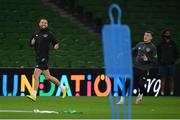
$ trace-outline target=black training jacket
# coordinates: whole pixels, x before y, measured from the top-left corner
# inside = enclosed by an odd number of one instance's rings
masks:
[[[51,43],[54,47],[55,44],[57,44],[57,42],[55,38],[51,32],[50,33],[48,29],[41,29],[40,31],[35,33],[36,34],[33,34],[30,40],[30,43],[33,38],[35,39],[35,43],[34,48],[35,48],[36,60],[37,62],[43,60],[41,59],[48,61],[49,55],[49,50]],[[31,43],[30,44],[32,47]]]
[[[157,64],[157,52],[156,47],[152,42],[148,43],[140,42],[133,48],[133,53],[136,53],[135,58],[134,66],[139,69],[145,70],[149,70],[151,68],[155,67]],[[148,61],[144,61],[142,57],[144,55],[146,55],[148,59]]]
[[[177,60],[179,56],[179,52],[176,44],[173,40],[171,40],[168,42],[167,42],[164,40],[162,40],[157,46],[158,61],[159,65],[169,65],[174,64]]]

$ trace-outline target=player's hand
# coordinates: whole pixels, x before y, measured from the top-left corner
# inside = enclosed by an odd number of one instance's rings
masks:
[[[34,45],[36,41],[34,38],[31,40],[31,45]]]
[[[58,49],[59,48],[59,44],[58,43],[54,45],[54,49]]]
[[[142,58],[144,61],[148,61],[148,57],[145,55],[143,55]]]

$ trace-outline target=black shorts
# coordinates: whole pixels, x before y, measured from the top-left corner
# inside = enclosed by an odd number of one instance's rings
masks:
[[[38,68],[42,70],[47,70],[48,68],[48,62],[46,61],[41,62],[43,61],[37,61],[35,67],[36,68]]]

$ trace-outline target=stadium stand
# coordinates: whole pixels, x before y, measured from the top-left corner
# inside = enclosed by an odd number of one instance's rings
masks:
[[[179,47],[180,45],[179,41],[180,37],[180,27],[179,23],[180,19],[180,0],[153,0],[149,1],[139,0],[74,0],[49,0],[49,2],[54,4],[68,13],[77,18],[80,22],[94,30],[94,31],[100,35],[98,37],[95,33],[90,32],[86,29],[74,23],[67,17],[63,17],[59,12],[51,10],[50,7],[43,5],[42,0],[0,0],[0,59],[0,67],[34,67],[34,53],[33,49],[28,46],[28,42],[30,37],[32,33],[38,30],[37,23],[39,18],[43,17],[48,19],[50,28],[54,33],[59,41],[60,40],[64,39],[59,50],[55,51],[51,51],[50,67],[67,68],[90,68],[103,67],[103,60],[100,34],[101,30],[103,24],[109,23],[107,12],[108,8],[111,3],[118,3],[121,7],[123,12],[122,17],[122,24],[128,24],[131,28],[133,44],[137,42],[142,40],[142,37],[145,30],[150,30],[154,31],[155,35],[155,43],[159,42],[160,38],[160,33],[164,28],[168,28],[173,29],[174,37]]]
[[[85,25],[89,25],[95,32],[99,32],[100,34],[102,27],[102,25],[105,24],[109,23],[109,17],[107,13],[109,5],[113,3],[117,3],[120,5],[123,12],[122,15],[122,22],[123,24],[127,24],[130,26],[132,35],[132,41],[133,45],[139,41],[141,41],[145,30],[151,30],[155,33],[155,37],[154,42],[156,44],[160,41],[161,37],[161,33],[163,29],[168,28],[172,30],[173,32],[173,37],[178,44],[178,48],[180,46],[180,42],[178,41],[180,38],[180,26],[178,22],[179,20],[180,22],[180,1],[176,0],[157,0],[159,1],[153,0],[149,1],[139,0],[89,0],[74,0],[74,3],[73,10],[71,10],[71,6],[68,5],[69,1],[73,1],[73,0],[48,0],[52,3],[58,6],[63,9],[65,8],[61,6],[66,6],[66,11],[74,11],[73,13],[71,12],[68,13],[76,15],[78,20],[84,22]],[[92,21],[83,21],[83,19],[87,19]],[[59,1],[64,1],[62,5]],[[116,13],[113,14],[116,16]],[[85,23],[88,22],[89,24]],[[180,61],[177,62],[180,63]]]
[[[34,58],[34,49],[29,47],[29,40],[31,36],[34,32],[38,30],[38,21],[41,17],[49,19],[49,24],[50,30],[52,30],[59,41],[64,40],[60,45],[60,49],[56,51],[57,50],[51,50],[50,57],[51,57],[49,65],[50,67],[67,68],[93,68],[102,66],[102,56],[101,43],[100,39],[97,35],[93,33],[89,33],[88,30],[81,27],[76,24],[71,22],[68,18],[62,16],[57,12],[53,11],[46,6],[44,6],[40,0],[12,0],[14,1],[6,0],[0,0],[0,54],[0,67],[33,67],[35,63]]]

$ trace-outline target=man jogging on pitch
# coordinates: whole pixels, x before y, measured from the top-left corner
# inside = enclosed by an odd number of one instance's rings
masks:
[[[142,100],[145,90],[144,85],[146,81],[144,78],[150,75],[150,72],[151,68],[155,67],[156,64],[157,66],[157,52],[156,47],[152,42],[153,37],[153,33],[150,31],[146,31],[144,34],[144,38],[143,42],[139,42],[133,49],[133,53],[137,53],[136,56],[134,64],[135,72],[134,70],[134,74],[135,82],[133,83],[137,84],[137,86],[139,90],[138,96],[137,97],[135,103],[138,104],[142,102]],[[121,96],[121,97],[118,103],[116,104],[123,104],[124,102],[125,97]],[[129,83],[126,87],[126,93],[127,91],[127,87],[129,87]]]
[[[59,48],[59,44],[58,43],[55,39],[54,35],[50,32],[49,33],[48,26],[48,21],[45,19],[40,19],[39,24],[39,26],[40,30],[32,36],[31,40],[30,41],[30,46],[35,47],[36,63],[34,71],[34,76],[35,80],[34,85],[34,90],[32,94],[31,95],[27,95],[27,98],[32,99],[30,100],[36,101],[36,97],[39,85],[39,78],[42,73],[45,77],[45,79],[54,83],[59,87],[60,87],[63,93],[62,99],[66,97],[67,90],[68,92],[68,87],[65,86],[61,84],[60,83],[58,79],[50,75],[49,69],[48,66],[49,52],[50,44],[52,44],[54,49],[58,49]]]

